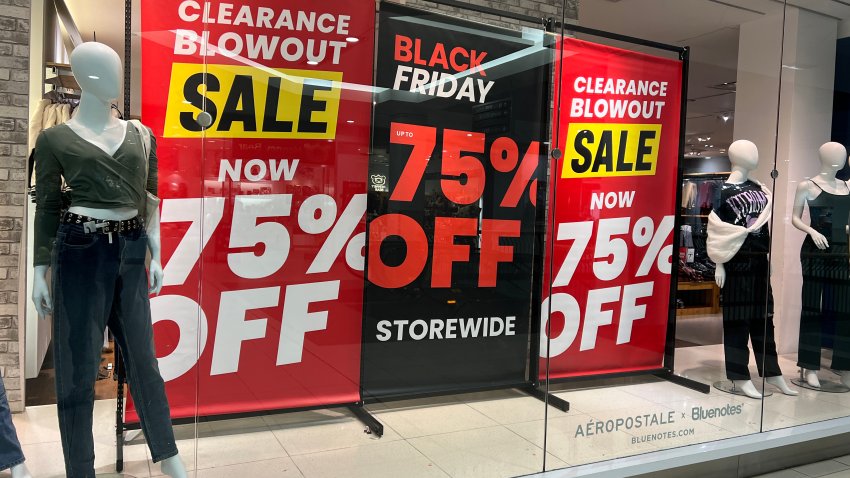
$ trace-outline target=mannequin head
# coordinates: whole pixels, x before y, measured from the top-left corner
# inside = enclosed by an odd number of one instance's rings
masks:
[[[91,95],[105,102],[117,98],[120,92],[122,76],[121,60],[116,52],[106,45],[95,42],[86,42],[76,47],[70,55],[70,63],[75,77],[83,92]]]
[[[829,142],[822,145],[818,150],[819,156],[823,171],[829,171],[836,172],[843,168],[847,163],[848,158],[846,148],[838,142]]]
[[[747,171],[754,171],[758,165],[758,150],[755,144],[747,140],[738,140],[733,142],[728,149],[728,155],[733,167],[737,167]]]

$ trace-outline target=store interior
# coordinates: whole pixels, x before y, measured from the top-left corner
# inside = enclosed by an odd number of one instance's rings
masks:
[[[830,393],[795,386],[796,396],[786,395],[758,379],[755,355],[751,353],[749,367],[757,388],[772,393],[761,400],[725,392],[712,386],[724,380],[722,294],[705,247],[709,212],[717,206],[721,186],[732,170],[727,151],[733,140],[750,139],[759,147],[760,163],[755,174],[774,194],[772,275],[777,343],[780,367],[787,381],[798,377],[797,352],[800,276],[799,251],[805,235],[790,225],[795,184],[817,173],[817,146],[836,137],[830,126],[837,42],[850,34],[850,3],[835,1],[722,0],[584,0],[579,2],[578,25],[691,48],[682,184],[680,263],[676,299],[675,374],[712,387],[708,394],[650,375],[573,379],[545,384],[553,395],[569,402],[570,410],[564,413],[517,388],[372,403],[365,407],[385,427],[383,436],[377,437],[346,407],[275,413],[175,425],[178,443],[187,468],[204,477],[247,475],[296,477],[345,476],[472,477],[517,476],[550,470],[850,416],[850,393]],[[30,304],[27,316],[27,410],[14,419],[34,476],[61,476],[64,467],[52,386],[49,321],[40,321]],[[113,348],[107,336],[94,413],[98,473],[113,473],[116,460],[115,431],[116,388]],[[85,0],[64,1],[85,40],[97,39],[123,52],[123,5]],[[680,431],[681,426],[662,423],[636,433],[606,433],[579,437],[584,425],[643,415],[691,417],[695,410],[720,411],[693,422],[683,434],[661,441],[641,443],[642,434]],[[43,48],[32,47],[33,78],[65,76],[60,47],[66,31],[50,21]],[[124,474],[137,477],[159,476],[160,470],[151,460],[140,430],[130,430],[124,448]],[[840,380],[829,369],[830,351],[824,352],[821,380]],[[133,85],[136,89],[140,65],[134,61]],[[134,93],[131,110],[138,111],[141,99]],[[816,106],[800,106],[809,98],[816,98]],[[596,38],[617,47],[624,43]],[[48,60],[44,50],[59,51]],[[63,80],[50,80],[47,91]]]

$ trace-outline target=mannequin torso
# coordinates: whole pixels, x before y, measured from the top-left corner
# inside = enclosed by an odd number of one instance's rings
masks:
[[[800,181],[796,191],[792,216],[792,224],[798,229],[809,235],[811,239],[818,248],[822,250],[829,248],[829,241],[823,234],[803,221],[802,216],[806,203],[815,200],[823,193],[832,194],[838,196],[845,196],[850,194],[847,183],[836,178],[836,174],[847,162],[847,151],[841,144],[832,142],[822,145],[819,151],[819,158],[821,165],[821,170],[818,175],[808,180]]]
[[[78,136],[100,149],[110,156],[114,155],[126,138],[128,123],[110,116],[100,133],[96,130],[101,126],[98,116],[87,114],[82,110],[72,119],[64,124]],[[83,216],[109,220],[126,220],[138,216],[138,210],[134,208],[97,208],[73,206],[68,211]]]

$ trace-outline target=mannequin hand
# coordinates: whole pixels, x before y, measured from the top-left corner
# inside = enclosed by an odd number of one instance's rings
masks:
[[[726,277],[725,267],[721,264],[716,264],[715,279],[716,284],[721,288],[724,286]]]
[[[829,246],[828,240],[825,237],[825,236],[818,232],[813,230],[810,235],[817,247],[822,250],[828,248]]]
[[[159,262],[155,260],[151,260],[149,268],[149,293],[152,294],[158,295],[163,287],[163,270]]]
[[[32,300],[34,303],[37,311],[40,318],[43,319],[48,315],[52,313],[52,302],[48,285],[45,277],[47,266],[37,266],[33,278],[33,285]]]

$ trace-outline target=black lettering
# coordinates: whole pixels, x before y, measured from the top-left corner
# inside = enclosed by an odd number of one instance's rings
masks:
[[[328,101],[315,99],[315,91],[328,91],[332,90],[330,84],[324,84],[320,85],[312,84],[308,84],[305,82],[303,86],[298,125],[298,131],[302,133],[326,133],[328,125],[323,122],[312,122],[312,114],[315,112],[322,112],[326,111]]]
[[[624,130],[620,134],[616,171],[621,172],[625,172],[632,171],[633,164],[626,160],[626,150],[628,135],[628,131]]]
[[[599,172],[601,166],[605,166],[606,171],[613,171],[613,146],[612,131],[607,130],[602,132],[596,156],[594,162],[592,172]]]
[[[584,144],[584,142],[594,143],[594,137],[592,132],[588,130],[581,130],[576,136],[574,144],[574,150],[585,160],[583,161],[579,158],[573,158],[571,162],[572,170],[577,173],[582,174],[588,171],[592,163],[592,152]]]
[[[201,85],[206,85],[205,91],[217,92],[220,88],[220,84],[218,79],[215,75],[202,73],[196,73],[187,78],[186,82],[183,89],[184,98],[193,106],[201,111],[205,111],[211,115],[213,125],[217,117],[217,109],[215,103],[211,101],[198,91]],[[197,121],[196,116],[191,112],[186,111],[180,112],[179,117],[181,125],[185,130],[190,131],[198,132],[204,129]]]
[[[645,144],[647,141],[656,137],[656,131],[640,131],[639,140],[635,165],[635,171],[650,171],[652,168],[652,164],[643,162],[644,156],[652,153],[652,147]]]
[[[293,126],[293,121],[281,121],[277,119],[278,106],[280,99],[280,91],[281,77],[271,77],[268,81],[268,89],[264,111],[263,127],[263,131],[270,132],[292,132]]]
[[[244,131],[257,131],[256,114],[253,87],[253,77],[246,75],[235,75],[234,80],[225,105],[220,124],[217,129],[220,131],[230,131],[231,127],[234,122],[242,122]]]

